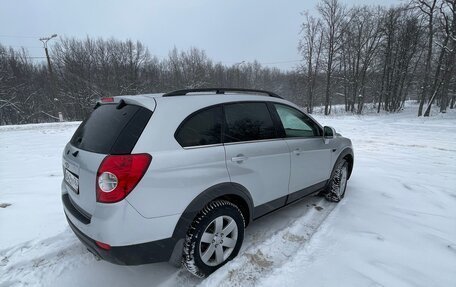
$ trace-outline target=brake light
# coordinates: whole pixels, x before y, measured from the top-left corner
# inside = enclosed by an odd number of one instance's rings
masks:
[[[105,97],[107,98],[103,98],[102,97],[101,102],[114,102],[114,98],[112,97]]]
[[[109,155],[105,157],[97,171],[97,178],[96,189],[97,201],[103,203],[114,203],[122,200],[131,192],[141,179],[149,166],[152,159],[151,155],[147,154],[134,154],[130,155]]]

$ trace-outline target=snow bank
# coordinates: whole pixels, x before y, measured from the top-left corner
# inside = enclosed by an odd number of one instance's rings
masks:
[[[408,107],[400,114],[355,116],[340,114],[328,117],[315,116],[321,123],[335,127],[338,132],[353,139],[355,151],[355,168],[347,188],[347,197],[339,204],[328,203],[317,197],[312,197],[258,220],[247,229],[244,244],[239,256],[205,280],[198,279],[165,263],[133,267],[119,266],[96,260],[75,237],[65,221],[60,200],[60,183],[62,179],[61,152],[79,123],[61,123],[0,127],[0,203],[8,203],[12,205],[0,209],[0,286],[149,286],[153,285],[174,286],[304,286],[435,286],[456,286],[456,111],[427,118],[416,118],[415,110]]]

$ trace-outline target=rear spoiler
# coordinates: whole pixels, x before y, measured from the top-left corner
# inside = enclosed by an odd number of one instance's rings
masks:
[[[103,98],[95,104],[94,109],[93,107],[94,111],[96,109],[100,106],[105,103],[114,103],[114,98],[110,97],[112,98]],[[116,108],[119,109],[120,109],[127,105],[127,104],[122,98],[117,105]]]

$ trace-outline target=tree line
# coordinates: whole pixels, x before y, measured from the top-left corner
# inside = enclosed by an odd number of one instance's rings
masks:
[[[336,0],[321,0],[317,6],[318,14],[312,15],[305,13],[300,36],[299,49],[304,59],[301,70],[305,77],[305,94],[307,110],[311,113],[317,99],[324,98],[325,114],[331,113],[331,105],[343,101],[346,111],[362,114],[365,102],[375,103],[379,113],[381,109],[391,112],[402,110],[405,100],[410,98],[419,100],[418,116],[429,116],[433,104],[440,106],[440,112],[446,112],[448,107],[454,108],[456,93],[456,0],[415,0],[389,8],[378,6],[356,6],[348,8]]]
[[[181,51],[173,49],[165,59],[159,59],[151,54],[141,42],[96,39],[87,38],[83,40],[68,38],[61,38],[53,45],[51,50],[52,78],[45,63],[35,63],[27,55],[27,50],[17,50],[0,46],[0,124],[11,124],[52,121],[57,118],[58,112],[62,112],[66,120],[81,120],[89,114],[96,101],[103,97],[161,92],[185,88],[214,87],[243,87],[272,90],[284,95],[297,99],[294,95],[299,79],[293,76],[296,72],[283,72],[276,68],[265,68],[257,62],[237,64],[229,66],[210,60],[204,51],[197,48]]]
[[[289,71],[266,67],[255,61],[250,63],[241,62],[229,65],[211,60],[202,49],[193,48],[183,51],[174,48],[165,59],[160,59],[150,53],[147,47],[139,41],[108,39],[92,39],[60,38],[53,43],[50,52],[50,70],[46,62],[33,61],[25,48],[15,49],[0,44],[0,125],[53,121],[58,119],[58,113],[62,112],[66,120],[80,120],[87,116],[98,98],[120,95],[164,92],[182,88],[217,87],[235,87],[271,90],[305,107],[311,114],[316,106],[324,105],[326,114],[330,114],[334,105],[344,104],[346,111],[361,114],[367,103],[371,103],[378,111],[399,112],[408,98],[419,101],[418,116],[429,115],[432,105],[438,105],[441,112],[454,107],[456,92],[456,33],[455,0],[416,0],[389,8],[369,6],[346,7],[337,0],[321,0],[317,7],[317,13],[304,12],[298,47],[303,59],[297,68]]]

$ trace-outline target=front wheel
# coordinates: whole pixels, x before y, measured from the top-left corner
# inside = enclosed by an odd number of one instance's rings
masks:
[[[348,176],[348,162],[344,159],[343,159],[337,163],[333,172],[331,178],[327,187],[327,190],[325,194],[325,198],[329,201],[334,202],[338,202],[344,198],[345,193],[347,184]]]
[[[187,233],[186,239],[184,245],[184,249],[183,264],[187,270],[199,277],[205,277],[213,272],[235,257],[238,253],[243,241],[245,222],[242,213],[237,206],[230,202],[225,200],[217,200],[208,204],[196,217]]]

